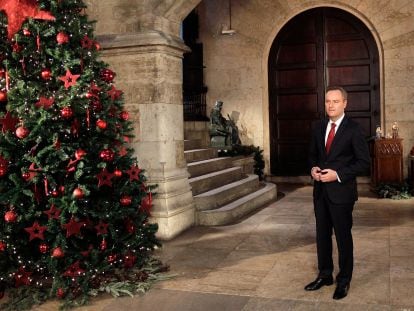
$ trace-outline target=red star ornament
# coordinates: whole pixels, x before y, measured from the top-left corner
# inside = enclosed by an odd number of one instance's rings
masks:
[[[80,269],[80,264],[79,260],[77,261],[68,267],[68,268],[63,274],[63,276],[70,277],[79,277],[79,276],[86,271],[81,268]]]
[[[27,178],[25,178],[26,181],[30,181],[37,175],[37,171],[41,171],[42,170],[38,168],[37,170],[35,167],[35,163],[32,163],[30,166],[28,171],[29,175]]]
[[[61,210],[56,208],[57,207],[53,204],[52,204],[49,210],[42,212],[48,216],[48,220],[53,219],[54,219],[58,220],[61,212]]]
[[[19,119],[12,116],[10,112],[11,111],[7,111],[5,117],[0,119],[0,123],[2,123],[2,132],[4,133],[7,131],[12,130],[10,131],[15,131],[15,128],[19,120]]]
[[[38,238],[42,240],[44,240],[44,231],[46,231],[47,227],[45,226],[40,226],[38,222],[36,220],[31,227],[24,228],[26,229],[24,230],[30,234],[29,241],[31,241],[36,238]]]
[[[72,86],[76,85],[76,80],[81,76],[79,75],[74,75],[69,71],[71,70],[67,69],[65,76],[58,77],[60,78],[58,79],[64,82],[64,85],[66,89],[67,89]]]
[[[130,179],[130,181],[136,180],[139,181],[139,174],[141,171],[141,169],[136,165],[135,165],[125,172],[129,175]]]
[[[93,45],[93,41],[86,35],[81,39],[81,44],[83,48],[91,49]]]
[[[55,20],[55,17],[51,13],[47,11],[43,11],[38,9],[38,5],[36,0],[0,0],[0,11],[5,11],[8,19],[8,38],[11,39],[14,35],[21,27],[24,21],[28,18],[47,20]]]
[[[74,217],[71,217],[69,223],[63,225],[63,227],[67,230],[66,237],[70,237],[72,235],[76,235],[80,233],[80,231],[81,227],[85,224],[82,222],[77,222]]]
[[[110,96],[112,101],[113,101],[119,98],[123,92],[121,90],[117,90],[112,84],[112,89],[107,92],[109,96]]]
[[[97,230],[97,235],[103,235],[108,233],[108,224],[103,222],[104,221],[100,220],[99,224],[95,226],[96,232]]]
[[[108,171],[105,167],[98,175],[95,176],[98,178],[98,187],[102,187],[100,186],[106,185],[110,187],[112,186],[112,182],[111,180],[113,176],[113,174],[109,172]]]
[[[48,98],[44,97],[40,97],[39,101],[35,104],[36,109],[37,108],[39,108],[44,107],[42,108],[46,110],[48,109],[52,106],[54,102],[54,98],[52,97]]]
[[[14,276],[15,282],[15,287],[19,287],[23,285],[30,285],[31,281],[31,279],[30,277],[32,273],[25,270],[24,267],[21,266],[15,274]]]

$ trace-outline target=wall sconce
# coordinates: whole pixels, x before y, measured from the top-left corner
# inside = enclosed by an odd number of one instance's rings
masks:
[[[233,28],[232,30],[231,21],[231,0],[229,0],[228,3],[228,9],[229,21],[229,25],[223,25],[223,27],[221,31],[221,35],[231,35],[229,36],[236,34],[236,32]]]

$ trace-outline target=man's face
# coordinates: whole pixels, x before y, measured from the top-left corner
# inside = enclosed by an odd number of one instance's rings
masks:
[[[345,108],[347,104],[347,101],[343,98],[342,93],[338,90],[331,90],[333,91],[328,91],[325,96],[325,110],[327,114],[332,121],[335,121],[341,117],[344,113]]]

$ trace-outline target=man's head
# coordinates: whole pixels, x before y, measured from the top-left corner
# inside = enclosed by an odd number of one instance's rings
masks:
[[[337,86],[331,86],[326,89],[325,98],[325,109],[326,113],[330,119],[330,120],[335,121],[339,119],[344,113],[347,103],[347,94],[346,90],[341,87]]]

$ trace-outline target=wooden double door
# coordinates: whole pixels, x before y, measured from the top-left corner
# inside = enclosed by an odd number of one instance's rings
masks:
[[[367,138],[374,135],[376,126],[380,123],[379,57],[375,41],[369,30],[359,19],[343,10],[332,8],[316,8],[302,13],[289,21],[281,30],[275,39],[271,48],[268,64],[269,81],[270,145],[271,174],[281,176],[308,175],[307,166],[307,157],[310,138],[311,122],[325,117],[324,104],[324,91],[327,86],[340,85],[348,91],[348,104],[345,114],[359,122]]]

